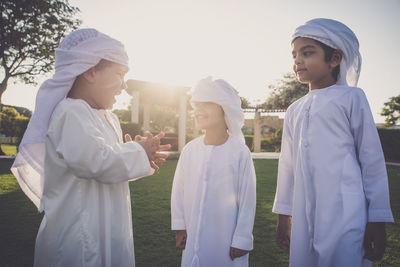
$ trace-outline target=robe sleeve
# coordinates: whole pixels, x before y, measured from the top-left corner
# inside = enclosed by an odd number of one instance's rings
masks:
[[[294,179],[293,158],[293,154],[292,135],[291,130],[289,126],[290,122],[289,109],[285,116],[282,138],[281,151],[279,159],[278,170],[278,174],[277,185],[274,203],[273,207],[272,212],[279,214],[286,215],[292,215],[292,205],[294,190]]]
[[[362,179],[365,195],[368,202],[368,222],[393,222],[393,218],[390,206],[388,183],[385,161],[379,137],[368,102],[364,93],[361,89],[354,89],[358,91],[353,96],[350,117],[351,130],[354,137],[358,158],[360,164],[362,175]]]
[[[239,172],[240,176],[239,178],[238,207],[238,214],[236,227],[234,233],[232,240],[231,246],[235,248],[249,251],[253,249],[253,236],[252,234],[254,222],[256,206],[256,176],[253,163],[251,156],[250,151],[247,150],[247,155],[243,160],[243,164]]]
[[[137,142],[120,143],[116,142],[114,145],[110,145],[105,142],[104,135],[94,122],[93,114],[89,111],[85,105],[77,104],[57,118],[57,122],[49,129],[48,136],[49,140],[55,144],[57,155],[63,159],[70,170],[78,177],[84,179],[93,179],[103,183],[116,183],[136,179],[150,174],[150,164],[145,150]]]
[[[184,160],[185,148],[182,152],[177,165],[173,181],[171,196],[171,230],[185,230],[186,228],[185,220],[184,215],[184,181],[185,177],[183,168],[184,164]]]

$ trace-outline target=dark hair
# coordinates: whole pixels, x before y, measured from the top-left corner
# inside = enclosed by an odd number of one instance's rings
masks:
[[[335,49],[323,43],[316,40],[314,40],[317,44],[321,46],[321,47],[324,51],[325,57],[325,61],[328,62],[332,59],[334,52],[338,50],[336,49]],[[337,81],[339,73],[340,73],[340,64],[333,69],[332,74],[332,75],[336,82]]]

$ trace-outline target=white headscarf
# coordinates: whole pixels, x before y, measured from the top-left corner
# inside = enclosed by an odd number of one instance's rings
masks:
[[[61,100],[63,100],[71,89],[76,77],[93,67],[102,59],[104,59],[127,66],[128,68],[128,57],[125,51],[122,43],[94,29],[81,29],[73,32],[64,38],[55,52],[55,73],[52,78],[45,81],[41,86],[38,91],[36,99],[35,110],[26,130],[19,148],[19,152],[13,164],[11,170],[17,179],[22,189],[37,207],[41,212],[44,208],[40,205],[43,189],[44,159],[45,153],[45,141],[50,119],[55,108]]]
[[[359,52],[359,43],[357,38],[353,31],[341,22],[335,20],[322,18],[313,19],[298,27],[292,37],[292,42],[299,37],[304,37],[316,40],[332,48],[341,50],[343,53],[343,57],[340,66],[340,71],[337,82],[338,85],[342,85],[357,86],[358,81],[361,69],[362,58]]]
[[[192,88],[191,93],[192,94],[191,103],[196,102],[212,102],[217,104],[221,106],[224,112],[225,121],[227,125],[228,129],[228,133],[232,136],[239,138],[240,140],[244,142],[244,138],[243,134],[241,130],[244,124],[244,116],[243,111],[241,107],[241,100],[239,96],[237,91],[229,84],[224,80],[220,79],[214,80],[210,76],[197,82],[195,86]]]

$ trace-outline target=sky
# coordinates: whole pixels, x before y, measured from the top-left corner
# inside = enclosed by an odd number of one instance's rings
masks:
[[[360,50],[363,60],[361,74],[358,86],[364,90],[370,103],[372,112],[377,123],[383,122],[384,118],[379,115],[384,103],[391,97],[400,94],[400,86],[397,75],[400,68],[399,46],[400,42],[400,0],[338,0],[334,1],[318,0],[289,1],[255,0],[103,0],[91,1],[87,0],[70,0],[71,4],[82,10],[78,16],[83,22],[81,26],[95,28],[119,40],[124,44],[130,58],[130,71],[125,78],[165,83],[183,86],[192,86],[197,80],[210,76],[225,79],[236,88],[241,96],[245,97],[255,104],[264,102],[270,92],[268,85],[276,83],[284,74],[292,71],[291,36],[296,27],[313,18],[324,17],[338,20],[344,23],[354,31],[360,41]],[[3,96],[3,104],[23,106],[33,110],[38,86],[10,82],[9,87]],[[117,100],[115,108],[123,108],[127,106],[131,97],[124,92]],[[51,76],[51,74],[39,77],[39,84]]]

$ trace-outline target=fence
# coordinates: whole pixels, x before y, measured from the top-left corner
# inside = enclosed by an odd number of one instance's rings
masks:
[[[0,144],[14,144],[12,145],[18,144],[19,138],[17,137],[0,137]]]

